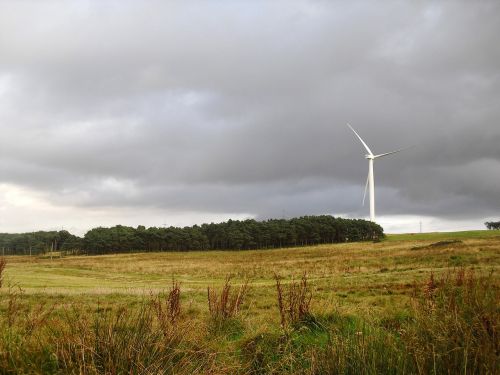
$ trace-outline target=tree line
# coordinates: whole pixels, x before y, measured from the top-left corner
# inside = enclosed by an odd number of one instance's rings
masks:
[[[8,249],[9,254],[27,254],[28,249],[35,253],[50,251],[52,249],[59,251],[71,251],[86,254],[106,254],[137,251],[179,251],[202,250],[230,250],[261,249],[313,245],[319,244],[373,240],[384,237],[382,226],[365,220],[336,218],[328,215],[306,216],[290,219],[272,219],[263,221],[249,220],[231,220],[221,223],[214,223],[182,227],[150,227],[138,226],[137,228],[119,225],[108,228],[100,227],[89,230],[82,239],[70,234],[66,231],[54,232],[41,232],[18,234],[0,234],[0,246]],[[36,243],[35,238],[40,239]]]
[[[500,221],[496,221],[498,222],[485,222],[485,226],[490,230],[500,230]]]
[[[74,235],[65,230],[59,231],[40,231],[25,233],[0,233],[0,255],[38,255],[53,251],[79,251],[82,247],[82,238]]]

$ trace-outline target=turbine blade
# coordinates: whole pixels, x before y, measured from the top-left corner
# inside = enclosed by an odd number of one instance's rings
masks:
[[[351,126],[349,123],[347,123],[348,127],[352,130],[361,142],[369,154],[373,156],[373,154],[369,147],[368,146],[359,135]]]
[[[363,198],[363,206],[364,206],[366,195],[368,189],[369,179],[369,172],[368,174],[365,187]]]
[[[413,146],[409,147],[403,148],[390,152],[377,155],[374,156],[374,160],[376,158],[382,157],[396,153],[400,152],[401,151],[406,150],[413,147]]]

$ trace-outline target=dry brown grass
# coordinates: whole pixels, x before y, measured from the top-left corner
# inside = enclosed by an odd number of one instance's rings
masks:
[[[315,296],[311,311],[315,316],[336,308],[340,313],[378,318],[409,307],[414,282],[424,282],[432,271],[437,279],[451,266],[472,266],[478,276],[486,274],[491,270],[500,271],[500,236],[484,231],[485,237],[460,237],[460,247],[452,243],[446,246],[412,250],[416,246],[427,246],[448,238],[443,235],[409,236],[403,240],[395,237],[379,243],[354,243],[259,251],[232,251],[126,254],[103,256],[75,256],[53,259],[30,257],[7,257],[8,265],[4,272],[5,280],[23,288],[27,300],[36,305],[40,299],[62,304],[79,304],[83,302],[94,307],[97,301],[105,301],[110,305],[128,304],[135,305],[143,298],[149,299],[151,289],[155,295],[162,292],[174,278],[182,285],[182,313],[191,316],[205,317],[207,313],[207,285],[218,292],[223,288],[226,274],[233,274],[232,285],[240,285],[247,278],[252,280],[245,302],[245,325],[254,331],[270,325],[279,326],[281,318],[277,311],[276,290],[274,272],[280,273],[283,285],[293,278],[299,280],[302,273],[307,271],[309,287]],[[6,281],[0,295],[6,293]]]
[[[311,247],[255,251],[246,251],[119,254],[121,255],[68,257],[53,260],[33,257],[7,257],[8,265],[4,273],[5,278],[22,288],[31,299],[48,298],[55,301],[64,298],[66,304],[84,300],[91,304],[98,300],[128,303],[139,300],[151,292],[159,294],[174,276],[182,286],[182,294],[187,310],[196,313],[206,312],[208,284],[215,290],[222,290],[226,274],[233,274],[233,283],[242,284],[246,278],[252,279],[252,289],[249,293],[249,323],[256,326],[279,323],[280,318],[270,312],[276,307],[275,271],[286,281],[307,271],[309,285],[315,296],[314,313],[320,313],[336,304],[343,313],[381,315],[399,308],[404,308],[409,302],[414,281],[423,281],[432,271],[437,278],[449,267],[462,266],[473,266],[479,275],[488,273],[490,269],[500,270],[500,237],[468,238],[460,237],[462,243],[458,247],[452,243],[442,247],[434,247],[418,250],[411,250],[416,246],[425,246],[447,239],[441,235],[437,238],[413,236],[403,240],[390,240],[379,243],[357,243],[326,245]]]
[[[183,374],[199,373],[228,374],[268,373],[279,374],[333,374],[416,373],[493,374],[499,363],[498,327],[499,317],[498,302],[499,294],[498,281],[493,274],[477,277],[476,270],[459,268],[435,275],[431,272],[426,280],[415,282],[411,308],[406,310],[407,315],[381,326],[373,316],[344,315],[335,310],[310,320],[312,295],[311,286],[306,275],[285,285],[276,274],[279,311],[273,307],[269,312],[281,319],[282,327],[295,329],[283,331],[269,326],[262,333],[247,324],[234,324],[248,288],[247,282],[237,288],[231,288],[231,278],[227,276],[220,292],[208,288],[209,308],[213,319],[207,322],[198,315],[188,316],[181,314],[179,284],[174,281],[168,292],[134,307],[126,305],[98,304],[96,310],[89,306],[72,304],[55,313],[46,303],[29,304],[21,290],[9,290],[0,315],[0,371],[7,373],[70,373],[103,374],[135,373],[154,374],[158,373]],[[213,322],[231,323],[213,326]],[[312,322],[317,324],[294,324]]]
[[[412,356],[419,373],[491,373],[495,373],[500,363],[499,353],[500,349],[499,333],[500,313],[498,306],[500,295],[498,284],[492,273],[478,277],[472,268],[459,268],[445,271],[438,279],[432,274],[424,284],[421,291],[417,290],[412,301],[412,312],[414,323],[406,325],[401,337],[408,351]]]

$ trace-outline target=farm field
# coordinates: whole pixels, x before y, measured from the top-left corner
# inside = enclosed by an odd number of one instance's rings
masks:
[[[141,253],[96,256],[40,257],[19,256],[7,257],[0,303],[1,314],[8,315],[9,301],[14,293],[20,310],[28,317],[33,309],[50,310],[47,321],[53,316],[61,316],[70,309],[78,309],[92,315],[104,310],[114,312],[125,308],[131,311],[139,310],[156,296],[168,294],[174,280],[180,286],[180,321],[190,328],[185,335],[197,342],[210,354],[197,369],[183,367],[174,371],[203,372],[209,368],[212,373],[289,373],[315,371],[309,359],[298,359],[294,365],[294,354],[289,358],[261,358],[253,352],[251,359],[241,356],[256,337],[270,335],[289,337],[290,333],[301,331],[283,325],[278,304],[275,275],[279,275],[285,291],[291,281],[300,281],[305,272],[311,299],[309,313],[320,320],[335,316],[379,328],[382,323],[411,315],[414,307],[415,292],[422,290],[431,277],[437,280],[443,275],[454,275],[462,269],[476,279],[488,278],[489,284],[498,297],[500,257],[500,233],[495,231],[466,232],[405,235],[390,235],[382,242],[348,243],[272,250]],[[236,292],[241,285],[248,281],[248,291],[243,298],[239,313],[227,321],[233,322],[218,333],[211,335],[211,319],[207,299],[207,287],[220,291],[227,277],[231,278],[232,290]],[[300,344],[307,353],[317,345],[321,347],[328,346],[325,336],[313,336],[310,342]],[[55,363],[46,372],[55,372],[60,364]],[[6,366],[7,351],[4,346],[2,354]],[[495,329],[498,322],[496,315],[492,317]],[[484,374],[493,369],[486,368]]]
[[[184,299],[193,307],[201,311],[205,310],[207,286],[221,286],[227,275],[231,276],[234,284],[239,284],[246,280],[250,283],[250,297],[255,297],[253,309],[268,309],[275,300],[274,273],[282,276],[285,280],[298,279],[306,272],[320,308],[326,301],[342,305],[344,309],[365,309],[382,312],[385,307],[392,309],[394,305],[404,304],[414,282],[427,278],[431,272],[438,274],[454,267],[473,267],[479,272],[497,271],[500,266],[500,233],[492,231],[465,232],[404,235],[389,235],[386,241],[375,243],[348,243],[272,250],[140,253],[95,256],[49,257],[35,257],[21,256],[7,257],[8,266],[5,272],[5,282],[22,289],[27,296],[55,299],[72,297],[106,302],[108,294],[112,300],[137,298],[168,289],[173,278],[181,284]],[[437,242],[449,240],[458,242],[433,246],[428,246]]]

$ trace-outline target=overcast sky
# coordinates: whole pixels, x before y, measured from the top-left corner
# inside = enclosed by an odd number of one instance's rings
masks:
[[[345,124],[349,121],[377,154],[408,146],[416,147],[375,162],[375,178],[378,220],[388,232],[418,231],[420,220],[425,230],[482,228],[485,220],[500,218],[500,2],[496,1],[376,1],[284,1],[1,1],[0,10],[0,233],[63,228],[81,234],[93,227],[119,224],[152,226],[181,225],[252,217],[257,219],[322,214],[368,218],[368,205],[361,206],[368,167],[362,146]]]

